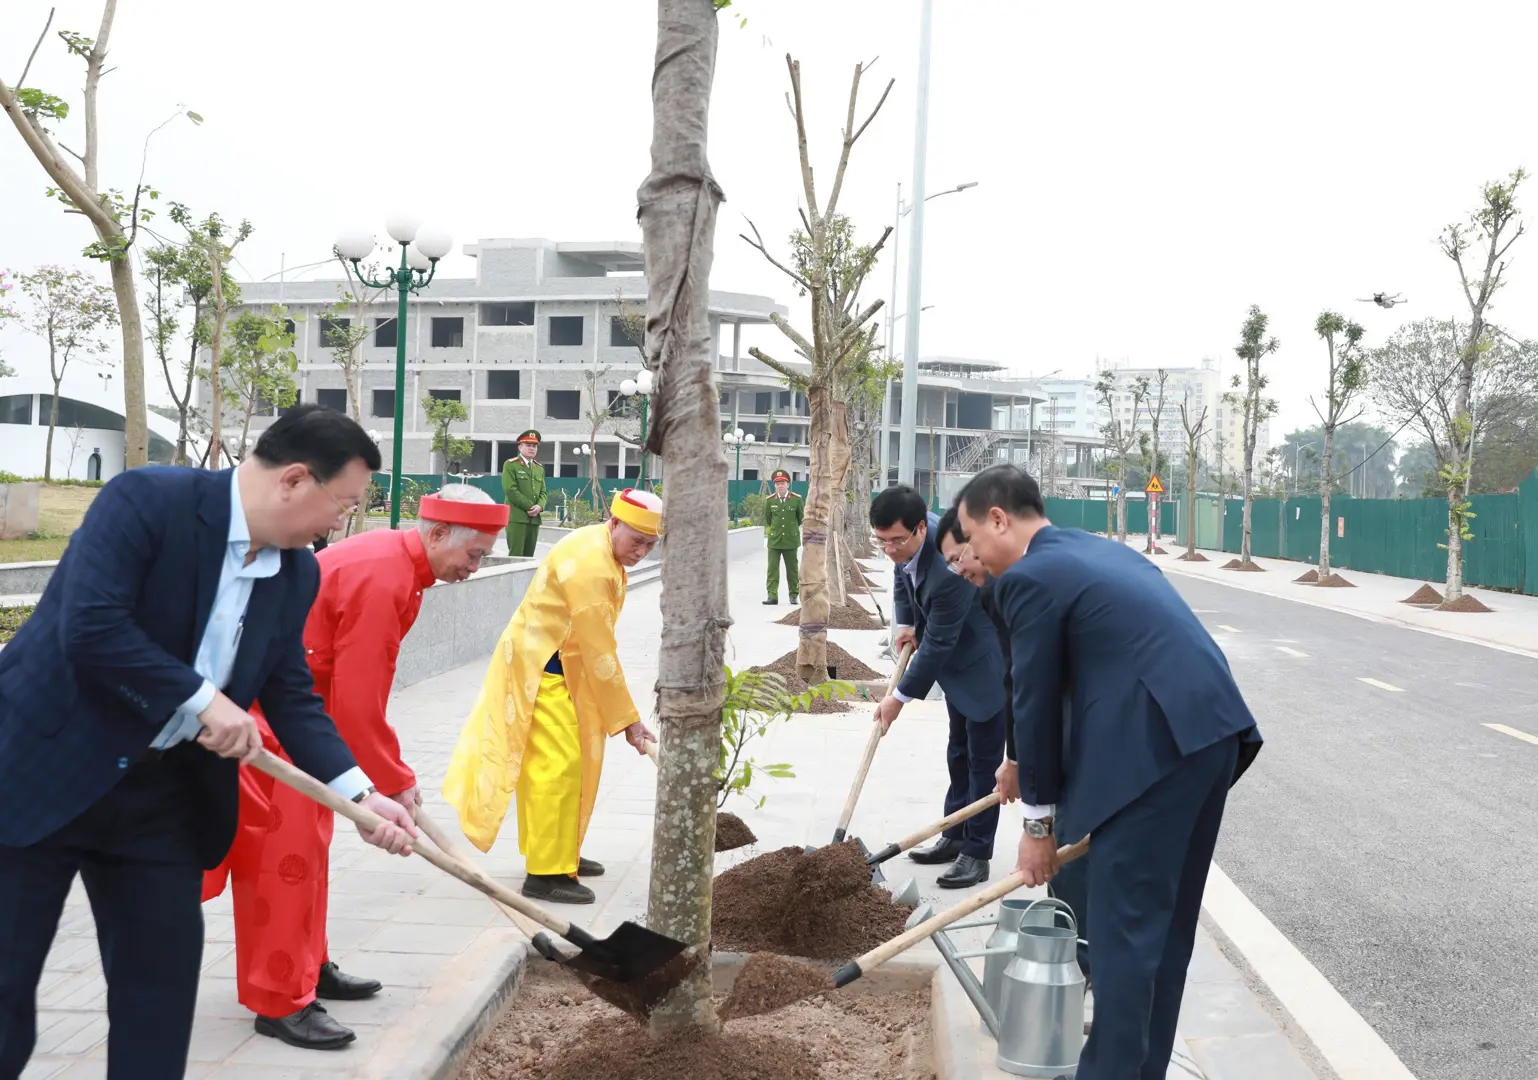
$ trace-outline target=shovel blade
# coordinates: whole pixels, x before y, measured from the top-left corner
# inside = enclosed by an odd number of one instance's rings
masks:
[[[654,1009],[686,978],[699,966],[702,957],[694,951],[687,951],[674,956],[661,966],[629,982],[618,982],[592,974],[572,964],[576,977],[596,996],[627,1013],[642,1023],[646,1023]]]
[[[660,970],[687,948],[686,944],[627,920],[607,937],[584,945],[582,951],[565,961],[568,967],[623,985],[643,979]]]

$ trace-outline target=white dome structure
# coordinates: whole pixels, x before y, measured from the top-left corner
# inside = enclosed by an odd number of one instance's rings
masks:
[[[55,479],[106,480],[124,470],[126,449],[121,377],[118,372],[83,366],[67,373],[59,388],[59,415],[52,448],[52,475]],[[21,374],[0,379],[0,470],[27,477],[42,476],[53,391],[52,379],[45,374]],[[147,413],[150,461],[169,465],[174,459],[178,424],[151,411]],[[195,461],[202,451],[202,442],[189,437],[189,454]]]

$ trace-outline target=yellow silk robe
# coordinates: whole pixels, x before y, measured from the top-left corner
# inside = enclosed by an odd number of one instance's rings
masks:
[[[548,659],[558,651],[579,723],[582,764],[581,831],[585,831],[596,797],[607,739],[640,720],[617,656],[615,626],[623,606],[627,582],[626,570],[615,560],[608,526],[600,524],[578,529],[554,546],[534,575],[522,602],[499,640],[475,707],[463,728],[448,769],[443,794],[456,809],[465,835],[482,852],[491,850],[518,783],[541,677]]]

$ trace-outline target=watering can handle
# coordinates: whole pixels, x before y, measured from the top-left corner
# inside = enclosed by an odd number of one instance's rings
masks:
[[[1025,915],[1037,906],[1051,906],[1066,916],[1070,924],[1069,928],[1073,931],[1076,939],[1078,935],[1078,923],[1071,907],[1066,903],[1056,898],[1046,897],[1032,902],[1025,910]]]

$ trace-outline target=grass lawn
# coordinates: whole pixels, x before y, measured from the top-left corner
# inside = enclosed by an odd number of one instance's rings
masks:
[[[0,645],[9,642],[21,626],[33,612],[33,606],[24,606],[0,608]]]
[[[43,561],[55,560],[60,557],[71,535],[82,521],[85,511],[100,489],[92,487],[43,485],[39,493],[39,524],[37,533],[33,538],[0,542],[0,563]],[[7,633],[0,626],[0,634]]]

